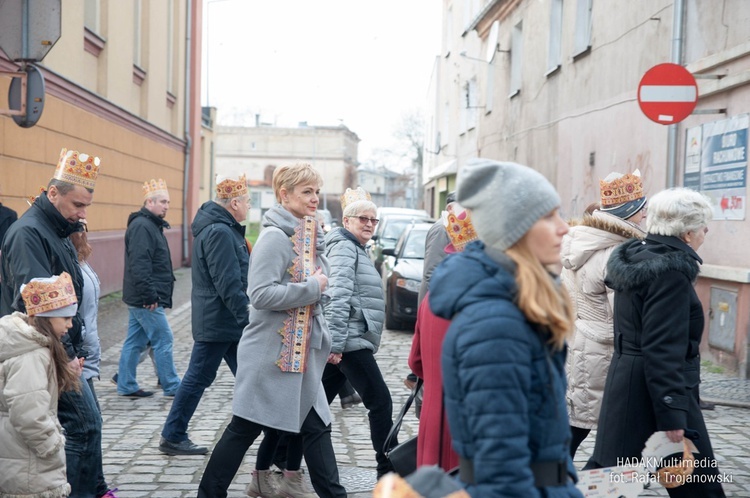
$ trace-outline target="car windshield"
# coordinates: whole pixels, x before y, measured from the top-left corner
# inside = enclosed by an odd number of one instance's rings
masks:
[[[409,259],[424,259],[425,253],[425,246],[427,231],[421,230],[412,230],[405,241],[402,251],[402,257]]]
[[[386,239],[397,240],[401,235],[405,229],[413,221],[410,219],[392,219],[394,220],[389,220],[384,228],[382,238]]]

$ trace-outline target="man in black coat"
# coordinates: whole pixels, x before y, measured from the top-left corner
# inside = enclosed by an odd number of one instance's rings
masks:
[[[17,311],[26,312],[20,293],[20,286],[34,278],[45,278],[65,272],[71,275],[78,302],[82,299],[83,279],[75,249],[68,236],[82,228],[80,220],[86,218],[87,208],[91,205],[100,162],[99,158],[63,148],[57,168],[45,191],[39,195],[28,210],[8,229],[1,246],[2,260],[0,267],[0,317]],[[68,391],[61,393],[58,403],[58,418],[66,433],[66,446],[67,477],[74,496],[97,496],[97,473],[101,468],[101,417],[87,382],[81,381],[81,392]],[[68,354],[71,368],[81,373],[87,352],[83,349],[82,320],[78,312],[73,320],[73,326],[62,339]]]
[[[144,198],[143,207],[129,216],[125,239],[125,260],[123,286],[123,300],[128,306],[129,314],[128,333],[121,352],[117,381],[117,390],[120,395],[137,398],[152,396],[153,392],[140,389],[136,379],[136,372],[141,352],[151,343],[157,374],[165,396],[175,396],[181,382],[173,362],[173,333],[166,317],[165,308],[171,308],[174,279],[171,256],[167,240],[163,232],[169,225],[164,218],[169,208],[170,199],[166,184],[162,179],[153,179],[143,184]]]
[[[246,218],[250,206],[245,174],[239,180],[225,179],[217,184],[215,200],[204,203],[197,213],[191,227],[194,240],[192,251],[192,328],[194,343],[189,365],[163,428],[159,451],[169,455],[185,455],[206,454],[208,447],[195,445],[188,437],[187,428],[205,389],[213,383],[223,358],[234,375],[237,367],[237,346],[248,320],[248,286],[249,246],[245,238],[245,227],[241,224]]]
[[[0,203],[0,244],[3,239],[5,234],[12,223],[17,220],[17,213],[13,210],[5,206]]]

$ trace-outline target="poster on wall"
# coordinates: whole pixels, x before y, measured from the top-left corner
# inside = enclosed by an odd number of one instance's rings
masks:
[[[683,186],[698,191],[701,189],[700,179],[701,165],[702,135],[702,126],[697,126],[686,130],[685,163]]]
[[[702,132],[703,136],[702,145],[700,178],[701,190],[711,199],[714,210],[714,220],[744,220],[746,211],[747,189],[746,179],[748,162],[747,152],[749,115],[745,114],[731,118],[704,124]]]

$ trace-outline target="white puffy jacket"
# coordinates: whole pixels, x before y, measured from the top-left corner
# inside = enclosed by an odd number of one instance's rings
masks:
[[[28,325],[25,315],[16,312],[0,319],[0,497],[26,497],[49,498],[67,497],[70,491],[66,476],[65,455],[65,439],[57,417],[58,387],[54,369],[51,365],[50,339]]]
[[[575,313],[575,332],[569,343],[566,369],[568,382],[566,398],[571,426],[590,429],[596,428],[607,374],[614,350],[613,337],[613,306],[614,292],[605,285],[607,261],[614,248],[629,239],[645,237],[645,232],[636,225],[601,211],[595,211],[592,216],[587,216],[580,222],[571,222],[570,230],[563,239],[562,254],[562,280],[573,302]]]

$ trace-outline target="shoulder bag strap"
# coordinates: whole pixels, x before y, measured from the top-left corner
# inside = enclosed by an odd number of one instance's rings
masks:
[[[383,453],[387,453],[392,447],[392,442],[397,436],[404,418],[422,385],[424,381],[420,378],[419,378],[409,397],[403,406],[397,418],[394,422],[384,443]]]

